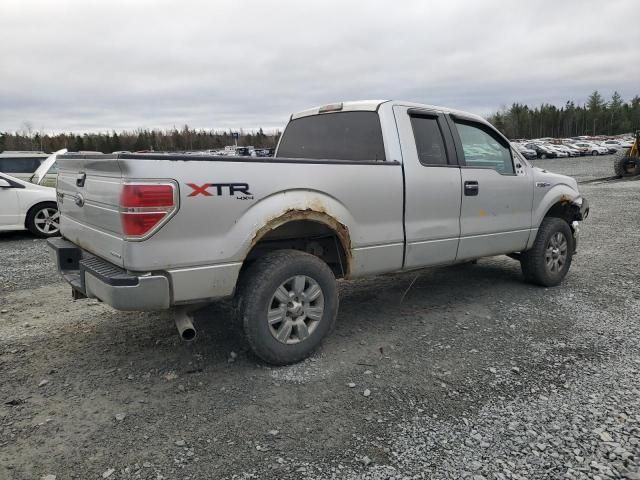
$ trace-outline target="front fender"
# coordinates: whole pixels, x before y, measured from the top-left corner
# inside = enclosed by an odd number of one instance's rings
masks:
[[[535,228],[539,227],[542,221],[549,211],[557,204],[563,204],[575,206],[579,213],[583,200],[580,194],[573,188],[565,184],[559,184],[552,187],[542,195],[540,199],[536,202],[536,206],[533,212],[532,223]],[[536,182],[536,188],[539,188],[537,184],[541,182]]]

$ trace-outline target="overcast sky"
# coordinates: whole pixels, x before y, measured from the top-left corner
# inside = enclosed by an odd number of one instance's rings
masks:
[[[283,127],[291,112],[339,100],[393,98],[453,107],[485,115],[513,102],[562,104],[569,98],[581,103],[596,88],[608,98],[615,89],[627,100],[640,92],[640,0],[432,1],[423,0],[351,1],[347,0],[189,1],[0,0],[0,131],[20,129],[25,120],[47,131],[81,131],[167,127],[187,125],[200,128]]]

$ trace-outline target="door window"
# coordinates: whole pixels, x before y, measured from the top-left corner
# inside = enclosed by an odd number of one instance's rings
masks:
[[[466,123],[456,121],[456,126],[459,134],[463,149],[465,162],[468,167],[493,169],[502,174],[514,174],[514,169],[510,149],[507,145],[487,128],[483,128],[476,124]]]
[[[438,124],[437,118],[433,117],[412,116],[411,121],[417,152],[420,163],[426,166],[440,166],[447,165],[447,154],[442,134]]]

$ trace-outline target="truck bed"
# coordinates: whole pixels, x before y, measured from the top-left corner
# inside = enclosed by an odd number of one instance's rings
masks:
[[[278,218],[292,211],[325,214],[345,227],[348,244],[349,275],[353,277],[401,268],[404,249],[403,224],[403,184],[402,167],[399,162],[376,161],[366,162],[280,158],[236,157],[155,153],[151,154],[84,155],[64,155],[59,158],[58,197],[61,202],[61,229],[64,237],[91,253],[131,272],[150,272],[165,271],[172,275],[188,275],[198,281],[215,283],[215,291],[232,291],[233,286],[224,281],[220,285],[220,269],[237,272],[257,237],[266,225],[276,229]],[[172,180],[178,185],[179,205],[176,214],[154,234],[141,241],[125,240],[120,221],[120,193],[123,183],[139,180]],[[84,186],[78,186],[79,178],[84,177]],[[81,196],[82,206],[76,201]]]

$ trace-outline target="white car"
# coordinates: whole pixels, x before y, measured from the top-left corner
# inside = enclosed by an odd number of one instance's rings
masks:
[[[603,142],[602,143],[603,146],[616,148],[618,150],[624,149],[631,148],[633,142],[632,142],[620,139],[622,140],[607,140]]]
[[[563,152],[567,153],[569,157],[573,157],[580,156],[580,152],[577,150],[572,148],[565,145],[554,144],[554,148],[557,150],[563,151]]]
[[[558,146],[554,144],[545,144],[544,146],[553,151],[557,154],[557,158],[562,158],[569,157],[569,153]]]
[[[604,147],[596,144],[584,142],[580,142],[573,145],[580,147],[588,148],[587,154],[596,155],[605,155],[609,153],[608,147]]]
[[[59,234],[59,214],[56,201],[56,192],[54,188],[38,185],[15,178],[6,174],[0,173],[0,231],[27,230],[40,237],[52,237]]]

